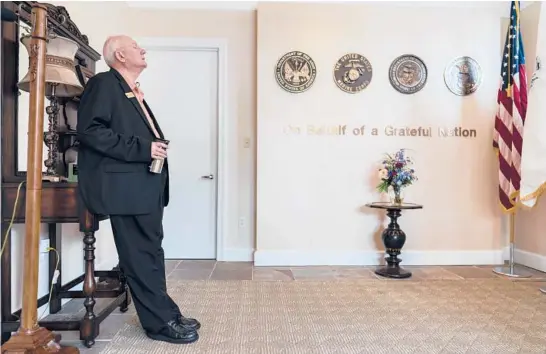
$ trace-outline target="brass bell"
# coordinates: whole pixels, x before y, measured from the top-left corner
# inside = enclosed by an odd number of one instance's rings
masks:
[[[80,95],[84,90],[77,76],[75,66],[75,56],[79,48],[77,43],[67,38],[55,35],[48,39],[46,53],[45,84],[45,97],[72,97]],[[30,80],[32,73],[28,72],[18,84],[19,88],[24,91],[29,92]],[[28,35],[21,38],[21,42],[25,47],[30,56],[31,50],[30,45],[31,37]]]

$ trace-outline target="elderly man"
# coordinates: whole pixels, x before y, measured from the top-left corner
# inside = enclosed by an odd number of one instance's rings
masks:
[[[77,132],[80,143],[78,160],[79,174],[79,193],[87,208],[94,213],[109,216],[119,257],[120,267],[126,276],[141,324],[149,338],[174,343],[190,343],[198,340],[197,331],[201,324],[194,319],[184,317],[177,306],[167,293],[163,250],[162,246],[163,232],[162,224],[163,208],[167,206],[169,197],[169,182],[167,158],[167,145],[157,140],[163,139],[163,134],[139,87],[137,80],[140,74],[147,66],[144,49],[128,36],[113,36],[104,43],[103,58],[111,70],[96,75],[90,79],[81,98],[78,114]],[[153,173],[148,170],[152,159],[165,159],[162,173]]]

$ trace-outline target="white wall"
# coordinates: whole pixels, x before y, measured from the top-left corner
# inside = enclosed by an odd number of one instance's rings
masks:
[[[386,224],[384,213],[370,211],[364,204],[379,200],[377,170],[384,155],[405,147],[414,159],[419,181],[406,189],[406,201],[425,205],[422,210],[404,212],[399,223],[408,236],[402,255],[405,264],[424,265],[447,264],[501,264],[506,239],[502,229],[504,219],[497,202],[497,168],[492,143],[501,60],[501,16],[488,8],[468,9],[448,6],[449,2],[431,2],[423,8],[388,5],[382,6],[366,2],[345,4],[263,3],[258,7],[258,88],[257,249],[254,262],[261,265],[377,264],[384,257],[380,231]],[[317,67],[316,81],[305,93],[291,94],[281,89],[274,78],[274,68],[281,55],[294,50],[302,51],[312,57]],[[388,78],[389,65],[397,56],[410,53],[422,58],[428,69],[428,80],[421,92],[404,96],[393,89]],[[360,93],[346,94],[336,87],[332,75],[336,61],[347,53],[361,53],[372,63],[373,75],[370,85]],[[467,97],[456,96],[447,89],[443,77],[445,68],[454,58],[465,55],[472,57],[481,65],[483,81],[478,91]],[[432,127],[432,138],[386,136],[385,126],[404,127]],[[460,127],[477,130],[476,139],[439,137],[438,129]],[[334,127],[340,125],[350,126],[346,136],[331,136],[308,133],[308,127]],[[364,136],[353,136],[352,129],[366,126]],[[301,133],[292,133],[288,127],[302,127]],[[373,127],[380,129],[378,135],[373,136]],[[466,23],[480,24],[477,30]]]

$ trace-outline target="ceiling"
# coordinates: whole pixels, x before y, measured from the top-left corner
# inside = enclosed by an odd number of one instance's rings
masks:
[[[213,10],[240,11],[251,11],[256,9],[258,1],[126,1],[127,5],[134,8],[163,9],[174,9]],[[493,11],[497,11],[501,14],[508,11],[509,1],[467,1],[463,0],[457,1],[390,1],[373,1],[374,5],[382,6],[421,7],[440,7],[463,8],[480,8],[485,9],[489,8]],[[307,3],[311,2],[322,3],[353,3],[356,1],[301,1]],[[521,7],[524,8],[534,1],[521,1]]]

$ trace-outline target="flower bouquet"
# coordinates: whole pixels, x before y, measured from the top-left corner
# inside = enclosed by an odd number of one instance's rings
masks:
[[[388,193],[391,188],[395,196],[391,199],[393,203],[398,205],[402,203],[401,191],[403,187],[407,187],[417,180],[414,170],[409,167],[414,163],[411,159],[405,155],[405,150],[401,149],[393,156],[386,154],[386,158],[382,162],[383,167],[379,169],[379,174],[380,182],[377,187],[377,190],[381,193]]]

